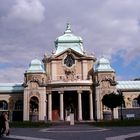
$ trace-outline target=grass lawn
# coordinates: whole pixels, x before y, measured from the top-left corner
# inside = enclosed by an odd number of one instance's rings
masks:
[[[51,123],[47,122],[47,123],[43,121],[39,122],[23,121],[19,122],[21,121],[16,121],[18,122],[10,122],[10,127],[13,127],[18,128],[16,127],[21,128],[38,128],[47,127],[51,126]]]
[[[107,127],[111,126],[114,127],[112,126],[117,127],[132,126],[140,126],[140,120],[134,120],[136,119],[131,120],[133,119],[129,120],[128,119],[126,120],[120,120],[104,121],[100,121],[91,123],[94,125],[92,126],[103,127]],[[53,123],[49,122],[43,122],[45,121],[38,122],[25,121],[21,122],[10,122],[10,127],[19,128],[39,128],[48,127],[53,125]],[[60,123],[57,124],[61,125],[61,121]]]
[[[94,122],[93,125],[96,126],[102,127],[113,126],[117,126],[119,127],[124,126],[122,127],[127,126],[140,126],[140,120],[129,119],[131,120],[125,119],[127,120],[118,120],[106,121]]]

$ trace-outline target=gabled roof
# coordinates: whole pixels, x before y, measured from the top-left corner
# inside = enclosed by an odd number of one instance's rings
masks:
[[[71,48],[67,48],[69,49],[64,50],[61,52],[57,54],[54,54],[55,57],[57,57],[64,54],[66,52],[74,53],[75,54],[79,56],[84,57],[85,55],[78,52]]]
[[[12,93],[17,92],[23,92],[24,88],[22,85],[22,83],[0,83],[0,93],[6,93],[4,92],[9,93],[11,93],[14,92]]]
[[[57,57],[65,53],[66,52],[72,52],[80,56],[84,56],[82,54],[78,52],[71,48],[68,48],[64,50],[57,54],[55,54],[54,53],[55,57]]]
[[[140,90],[140,81],[116,81],[118,82],[117,87],[117,89],[124,90]]]

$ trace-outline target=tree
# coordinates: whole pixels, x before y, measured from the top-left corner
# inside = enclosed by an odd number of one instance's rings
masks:
[[[121,106],[124,101],[123,96],[122,94],[117,94],[114,92],[112,92],[112,93],[104,95],[102,99],[102,101],[103,105],[104,105],[111,109],[112,119],[114,119],[114,108],[119,107],[117,106]]]

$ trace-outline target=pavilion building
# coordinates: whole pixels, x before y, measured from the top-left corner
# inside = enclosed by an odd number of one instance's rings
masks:
[[[116,81],[116,75],[115,71],[111,66],[109,60],[103,57],[96,61],[96,56],[86,53],[83,46],[83,42],[82,38],[73,34],[70,24],[67,24],[66,30],[63,35],[58,37],[55,41],[55,51],[50,55],[44,55],[44,57],[41,61],[37,59],[33,59],[30,64],[28,69],[25,71],[23,83],[0,83],[0,111],[9,111],[10,119],[14,121],[18,121],[22,120],[27,121],[29,120],[36,121],[46,120],[51,121],[69,121],[70,114],[73,113],[75,121],[83,121],[88,120],[90,121],[107,119],[106,114],[111,111],[102,104],[102,99],[104,95],[113,92],[117,93],[118,91],[122,91],[124,98],[125,102],[123,108],[123,115],[125,119],[129,116],[140,117],[137,110],[139,106],[136,99],[140,93],[140,81]],[[114,114],[115,118],[120,118],[120,109],[116,107]]]

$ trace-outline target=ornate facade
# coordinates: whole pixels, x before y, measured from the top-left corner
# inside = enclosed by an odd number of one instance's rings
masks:
[[[116,74],[114,69],[110,66],[110,62],[106,58],[102,57],[98,61],[94,55],[90,55],[85,52],[83,46],[83,42],[81,37],[76,36],[72,33],[71,29],[70,24],[67,24],[67,27],[63,35],[57,38],[55,42],[55,51],[50,55],[45,54],[43,60],[41,61],[37,59],[32,60],[28,68],[25,72],[24,77],[24,83],[12,83],[0,84],[0,111],[9,111],[11,120],[31,120],[36,121],[40,120],[57,121],[70,121],[70,113],[74,113],[74,119],[78,121],[89,120],[91,121],[104,119],[104,113],[111,111],[104,106],[101,101],[104,95],[113,92],[113,91],[117,93],[118,89],[122,91],[125,99],[125,108],[129,108],[138,107],[138,103],[134,102],[137,97],[140,93],[140,81],[116,81]],[[119,117],[118,112],[119,112],[117,107],[114,114],[116,119]]]

